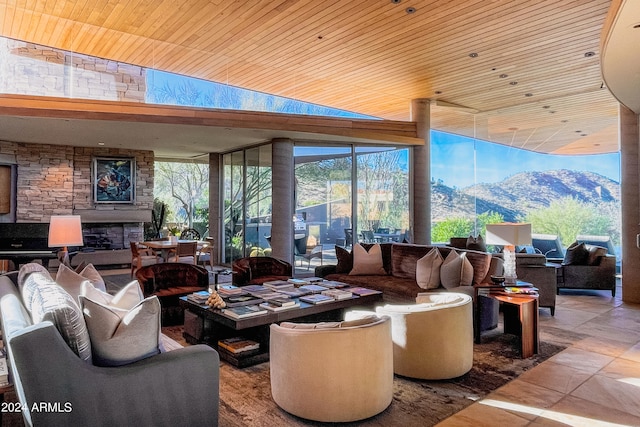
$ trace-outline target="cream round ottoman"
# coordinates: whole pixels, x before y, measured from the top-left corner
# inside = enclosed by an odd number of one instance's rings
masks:
[[[352,321],[311,324],[282,323],[270,325],[270,368],[272,396],[277,405],[291,414],[311,420],[326,422],[346,422],[364,419],[380,413],[390,405],[393,395],[393,368],[390,318],[373,315]]]
[[[470,370],[473,364],[473,328],[472,297],[459,293],[423,293],[417,299],[418,304],[406,305],[385,305],[376,309],[377,315],[385,315],[391,317],[394,364],[394,372],[399,375],[423,379],[447,379],[461,376]]]

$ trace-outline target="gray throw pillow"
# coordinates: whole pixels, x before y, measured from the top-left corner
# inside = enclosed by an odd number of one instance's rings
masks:
[[[587,265],[598,265],[601,257],[606,256],[607,252],[607,249],[599,246],[586,244],[585,247],[588,253],[587,261]]]
[[[587,265],[589,257],[589,252],[586,247],[585,243],[580,243],[576,241],[569,246],[566,251],[564,259],[562,263],[564,265]]]
[[[49,284],[45,286],[40,286],[36,288],[31,299],[31,316],[34,323],[38,323],[44,321],[51,321],[58,330],[64,340],[67,344],[81,359],[90,363],[92,359],[91,346],[90,338],[84,318],[77,304],[69,294],[59,286],[54,284]]]

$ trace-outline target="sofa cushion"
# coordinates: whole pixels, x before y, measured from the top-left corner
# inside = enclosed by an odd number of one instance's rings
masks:
[[[491,266],[491,261],[492,255],[486,252],[482,252],[478,251],[469,250],[464,252],[467,260],[468,260],[473,268],[473,277],[472,284],[479,284],[483,282]]]
[[[353,266],[353,260],[351,252],[339,246],[335,246],[336,258],[337,258],[336,273],[339,274],[348,274],[352,270]]]
[[[476,237],[475,237],[471,235],[467,238],[466,245],[466,249],[476,250],[479,251],[486,252],[486,245],[482,236],[480,234]]]
[[[417,261],[428,253],[434,247],[430,246],[407,244],[393,244],[391,251],[391,271],[393,276],[399,278],[416,279],[416,271]],[[445,253],[441,252],[442,257],[446,257]]]
[[[444,260],[438,249],[434,247],[424,256],[417,261],[416,266],[416,283],[423,289],[435,289],[440,287],[440,272],[441,266]]]
[[[159,300],[156,296],[149,297],[140,302],[130,309],[122,309],[110,304],[103,304],[81,295],[80,301],[91,340],[91,344],[94,364],[100,366],[119,366],[131,363],[160,353],[160,323],[161,309]]]
[[[597,246],[595,245],[585,244],[585,247],[588,253],[587,261],[587,265],[593,266],[594,265],[598,265],[600,261],[600,258],[607,255],[607,249],[603,247]]]
[[[51,321],[55,326],[66,343],[83,361],[91,362],[92,356],[91,343],[85,320],[77,303],[73,300],[72,296],[61,287],[53,283],[49,283],[43,286],[38,286],[34,291],[31,300],[31,307],[30,312],[34,324],[44,321]]]
[[[473,267],[467,258],[465,252],[459,253],[452,249],[445,259],[441,267],[440,277],[442,285],[447,289],[460,286],[468,286],[472,285],[474,276]]]
[[[107,293],[95,288],[92,284],[87,281],[85,281],[82,286],[80,295],[84,296],[98,303],[126,310],[130,310],[143,300],[144,300],[144,296],[140,287],[137,281],[133,281],[126,285],[114,295]]]
[[[564,259],[562,263],[564,265],[586,265],[588,261],[589,257],[589,252],[586,247],[585,243],[580,243],[576,241],[569,246],[566,251]]]
[[[75,302],[81,293],[81,290],[84,282],[90,283],[93,287],[106,291],[104,281],[100,275],[91,264],[88,265],[79,273],[63,264],[60,264],[55,278],[55,282],[69,293],[73,298]]]
[[[375,244],[367,250],[360,243],[353,246],[353,267],[349,274],[350,275],[386,275],[383,265],[382,253],[380,245]]]

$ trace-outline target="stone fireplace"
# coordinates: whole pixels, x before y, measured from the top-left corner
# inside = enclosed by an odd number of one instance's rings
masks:
[[[130,223],[83,223],[83,230],[84,244],[85,248],[92,248],[96,250],[123,249],[130,249],[130,241],[142,241],[144,238],[144,227],[142,222]]]

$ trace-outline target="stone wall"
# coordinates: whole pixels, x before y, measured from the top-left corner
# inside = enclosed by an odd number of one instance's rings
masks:
[[[50,215],[60,215],[84,212],[94,214],[97,210],[99,215],[91,215],[92,219],[101,218],[99,222],[124,223],[140,223],[139,212],[150,212],[153,206],[154,157],[153,152],[99,147],[92,148],[39,144],[30,144],[0,141],[0,159],[12,158],[17,166],[16,184],[16,222],[49,222]],[[136,165],[135,202],[131,204],[93,204],[92,173],[92,157],[126,157],[135,159]]]
[[[65,97],[134,102],[145,102],[146,74],[144,68],[93,57],[0,37],[0,93],[42,96]]]

